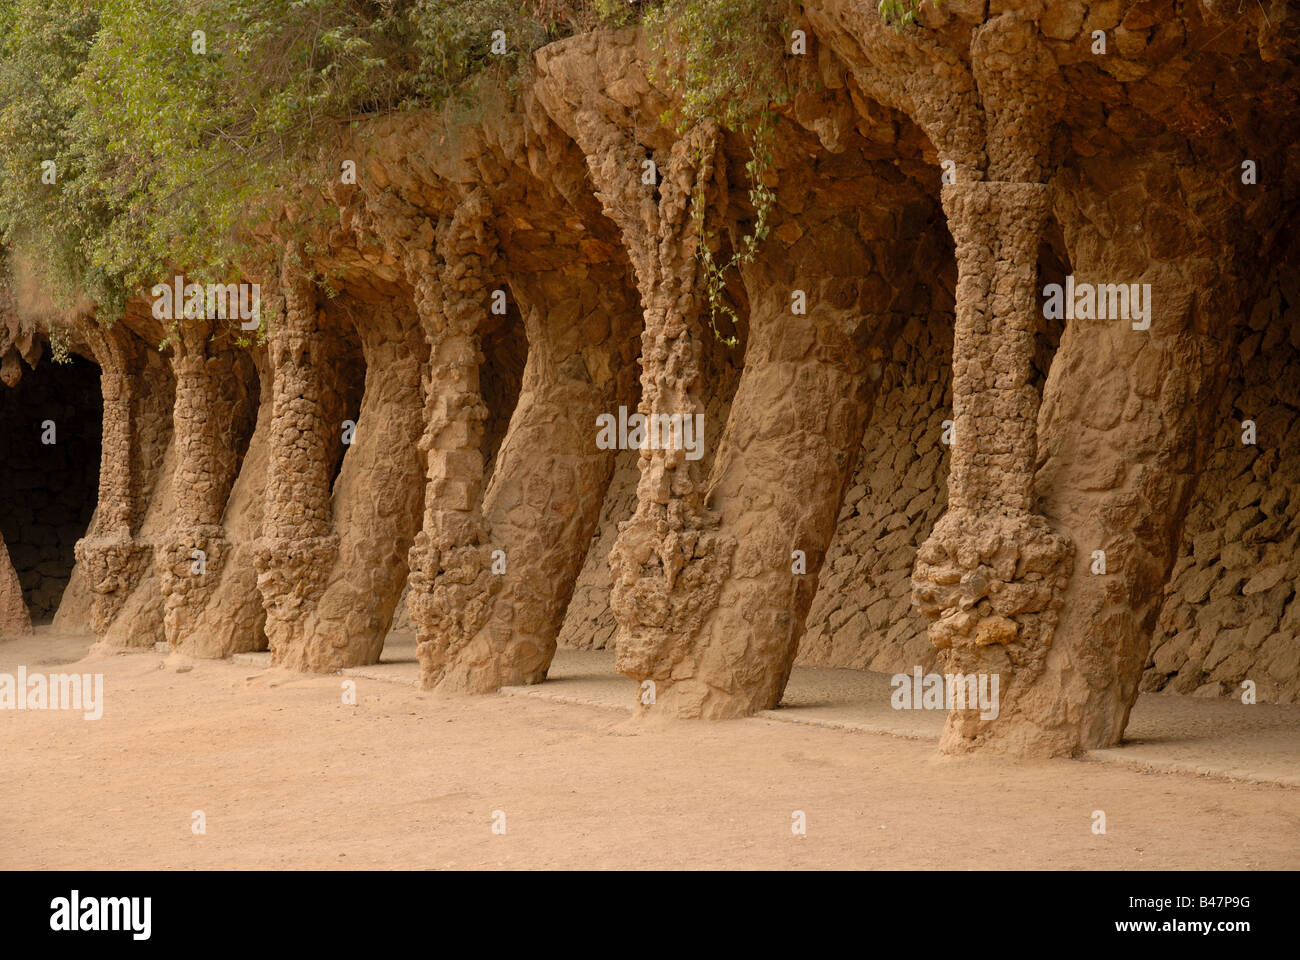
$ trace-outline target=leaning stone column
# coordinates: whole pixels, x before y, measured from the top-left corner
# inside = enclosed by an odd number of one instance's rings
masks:
[[[151,545],[133,537],[143,512],[135,466],[135,398],[140,367],[138,349],[122,324],[106,330],[91,320],[82,325],[101,368],[101,389],[103,401],[101,451],[98,497],[93,533],[77,542],[74,553],[93,592],[90,627],[102,640],[148,567],[152,552]]]
[[[481,448],[487,409],[480,394],[479,373],[483,358],[478,331],[488,308],[487,271],[495,254],[495,240],[486,224],[490,209],[485,195],[477,190],[437,226],[433,258],[407,264],[416,285],[416,304],[429,348],[429,372],[425,396],[424,432],[419,446],[425,457],[427,479],[423,525],[411,549],[407,607],[417,632],[422,687],[430,690],[445,683],[446,692],[481,692],[492,669],[492,646],[503,646],[502,638],[488,639],[476,652],[467,649],[489,619],[499,579],[491,576],[491,548],[482,509],[484,462]]]
[[[590,270],[575,264],[570,270],[514,284],[524,316],[529,350],[519,398],[496,458],[491,480],[483,498],[483,514],[501,567],[494,567],[491,617],[446,667],[439,689],[483,693],[503,686],[542,682],[549,669],[567,604],[599,521],[602,502],[614,465],[615,451],[595,444],[597,418],[617,406],[620,385],[631,388],[631,378],[619,374],[630,367],[630,295],[618,285],[626,277],[620,269]]]
[[[1055,682],[1041,691],[1043,723],[1059,738],[1061,752],[1110,746],[1121,740],[1147,661],[1149,643],[1198,477],[1220,428],[1221,400],[1237,345],[1230,332],[1235,321],[1248,312],[1248,278],[1270,251],[1268,234],[1253,231],[1255,211],[1242,207],[1216,165],[1186,166],[1168,196],[1150,198],[1141,214],[1143,230],[1131,230],[1131,210],[1115,210],[1106,183],[1143,181],[1166,164],[1164,155],[1136,156],[1073,172],[1060,183],[1063,230],[1076,285],[1147,284],[1146,320],[1077,318],[1067,322],[1044,392],[1038,482],[1045,510],[1070,533],[1080,552],[1061,615],[1059,641],[1048,659]],[[1207,197],[1216,198],[1191,220],[1185,213]]]
[[[718,532],[719,520],[705,506],[706,485],[699,459],[687,459],[683,448],[646,448],[641,448],[636,512],[622,524],[609,558],[612,576],[611,607],[617,622],[617,669],[626,675],[655,684],[655,706],[667,714],[687,717],[701,714],[710,689],[692,653],[706,615],[717,603],[736,542]],[[719,133],[715,125],[702,123],[676,142],[661,166],[658,204],[645,201],[639,174],[645,151],[608,129],[602,143],[582,144],[605,211],[619,226],[636,273],[643,309],[641,400],[638,411],[648,419],[702,417],[700,358],[702,354],[700,307],[699,221],[691,214],[692,197],[703,194],[712,180]]]
[[[174,510],[166,537],[156,547],[155,558],[165,610],[164,625],[169,645],[175,649],[190,636],[222,573],[229,546],[221,523],[238,462],[234,433],[239,412],[238,381],[240,374],[233,351],[213,346],[213,323],[189,317],[177,326],[172,363],[176,376],[176,393],[173,414],[176,461],[173,477]]]
[[[274,392],[271,460],[269,465],[262,533],[253,547],[258,584],[267,613],[266,631],[274,663],[297,669],[313,669],[304,660],[307,612],[321,595],[337,554],[338,539],[331,529],[330,480],[328,445],[333,439],[333,425],[326,422],[322,409],[328,358],[312,283],[291,266],[301,258],[290,250],[281,279],[283,310],[270,312],[281,321],[270,329],[270,351]]]
[[[423,686],[449,694],[486,693],[510,685],[540,682],[549,668],[565,607],[589,547],[615,454],[595,446],[596,419],[613,401],[629,350],[622,323],[626,298],[620,271],[574,263],[562,271],[533,274],[511,286],[522,310],[529,347],[520,395],[496,458],[490,486],[485,487],[482,442],[486,409],[479,389],[480,333],[490,301],[489,273],[496,259],[496,241],[488,223],[492,211],[483,191],[472,192],[436,229],[422,213],[389,190],[367,196],[364,218],[356,221],[398,251],[412,288],[430,351],[423,439],[427,483],[423,526],[410,553],[408,608],[417,632]]]
[[[382,304],[360,314],[356,326],[366,364],[366,378],[355,434],[332,490],[333,527],[338,537],[337,560],[318,601],[304,613],[305,628],[300,666],[323,672],[378,662],[407,573],[408,552],[420,525],[422,488],[420,459],[417,450],[421,429],[421,375],[425,365],[425,347],[418,322],[408,304],[397,302]]]
[[[751,300],[744,366],[710,479],[711,505],[721,518],[722,529],[737,542],[736,560],[693,653],[695,676],[703,688],[699,714],[710,719],[742,716],[777,706],[788,680],[825,553],[832,539],[844,492],[851,481],[874,386],[869,376],[871,339],[887,329],[891,286],[877,273],[860,240],[834,220],[811,227],[792,251],[775,235],[761,261],[741,269]],[[809,297],[807,315],[792,315],[790,293],[798,287]],[[835,263],[849,267],[848,275],[836,276],[823,260],[822,251],[834,245]]]

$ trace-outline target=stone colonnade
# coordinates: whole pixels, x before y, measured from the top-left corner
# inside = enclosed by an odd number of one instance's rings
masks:
[[[590,187],[622,243],[616,260],[573,279],[557,269],[511,269],[500,231],[506,216],[483,184],[449,184],[435,214],[390,185],[361,190],[354,226],[385,247],[401,297],[327,297],[291,245],[265,301],[266,345],[245,352],[214,326],[186,326],[163,361],[122,330],[86,326],[103,378],[104,418],[99,510],[76,555],[95,598],[91,626],[107,645],[140,647],[164,637],[173,649],[208,657],[267,646],[276,665],[323,672],[377,661],[404,586],[424,687],[449,695],[545,680],[566,606],[594,533],[616,454],[596,444],[596,418],[638,401],[616,376],[639,350],[639,414],[687,439],[705,408],[700,360],[709,331],[709,281],[700,249],[722,249],[714,224],[730,210],[725,133],[708,120],[671,134],[638,115],[650,85],[615,55],[599,68],[620,73],[593,85],[567,54],[598,42],[587,36],[541,54],[536,98],[584,159]],[[1227,339],[1208,336],[1195,318],[1241,300],[1232,277],[1206,282],[1205,263],[1232,258],[1226,207],[1209,208],[1183,245],[1122,235],[1084,168],[1060,170],[1049,148],[1061,88],[1035,22],[1011,10],[970,30],[969,60],[900,37],[850,4],[825,5],[808,14],[864,92],[911,121],[935,148],[943,176],[937,204],[955,245],[956,275],[949,506],[917,553],[911,596],[948,673],[997,676],[1001,702],[995,717],[975,707],[951,711],[941,748],[1059,755],[1118,741],[1137,690],[1158,597],[1221,390]],[[740,271],[746,325],[743,370],[717,450],[697,459],[686,443],[642,446],[635,505],[610,553],[618,670],[639,682],[641,710],[679,717],[738,717],[779,704],[875,397],[878,359],[909,308],[898,297],[909,235],[898,173],[864,165],[872,186],[775,214],[770,244]],[[1054,225],[1078,282],[1150,283],[1159,293],[1147,328],[1069,317],[1045,384],[1035,381],[1034,357],[1043,325],[1037,258]],[[529,344],[520,395],[498,451],[485,450],[485,332],[508,301]],[[1194,172],[1148,215],[1152,222],[1209,185]],[[1099,384],[1117,393],[1101,415],[1086,399]],[[1099,549],[1108,555],[1107,575],[1094,576],[1081,559]],[[817,132],[839,152],[850,134],[829,133]],[[1215,300],[1178,295],[1179,284]]]

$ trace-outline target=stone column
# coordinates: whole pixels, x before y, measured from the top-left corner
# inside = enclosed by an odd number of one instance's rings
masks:
[[[1073,545],[1035,511],[1034,482],[1038,394],[1029,382],[1038,314],[1035,286],[1037,251],[1049,208],[1049,188],[1033,183],[974,182],[944,186],[942,200],[956,244],[958,271],[953,367],[954,435],[949,483],[949,508],[918,553],[913,576],[913,600],[919,612],[933,621],[928,632],[933,644],[946,652],[944,673],[997,675],[1000,705],[996,717],[982,715],[979,709],[952,710],[940,747],[950,752],[1026,735],[1018,721],[1018,697],[1038,679],[1051,644],[1072,562]]]
[[[616,640],[618,670],[642,683],[653,682],[657,710],[678,716],[698,716],[708,693],[708,683],[697,675],[693,651],[706,616],[718,601],[722,584],[730,572],[735,541],[719,532],[719,519],[705,505],[706,485],[700,460],[687,458],[685,448],[645,448],[640,451],[636,513],[621,525],[609,558],[612,577],[611,607],[618,625]],[[637,278],[643,309],[639,413],[648,418],[695,419],[703,413],[700,366],[703,331],[700,314],[699,220],[691,215],[692,198],[713,199],[707,194],[714,175],[719,132],[713,124],[701,124],[677,141],[668,154],[656,157],[660,177],[657,202],[650,200],[640,179],[645,150],[607,126],[600,137],[581,144],[606,213],[618,224]]]
[[[1045,511],[1071,535],[1080,550],[1057,631],[1063,639],[1049,655],[1052,684],[1040,684],[1037,720],[1059,753],[1116,745],[1122,737],[1147,659],[1149,643],[1197,478],[1222,426],[1220,402],[1236,348],[1231,327],[1248,311],[1248,278],[1268,259],[1268,240],[1249,230],[1253,211],[1241,204],[1217,165],[1184,168],[1167,195],[1149,198],[1140,211],[1113,209],[1114,183],[1157,182],[1167,169],[1165,156],[1107,158],[1063,179],[1061,219],[1076,285],[1147,284],[1149,328],[1139,329],[1127,318],[1074,317],[1066,326],[1043,395],[1038,483]],[[1240,422],[1233,422],[1232,436],[1240,438]],[[1103,571],[1094,552],[1103,552]]]
[[[692,675],[700,690],[699,715],[710,718],[741,716],[776,707],[785,688],[846,489],[850,484],[876,381],[870,379],[870,341],[887,333],[890,289],[859,237],[833,219],[810,227],[792,250],[776,235],[758,262],[741,270],[750,297],[749,332],[741,377],[709,481],[710,505],[721,516],[722,529],[738,543],[731,575],[724,581],[716,608],[707,615],[693,658]],[[802,288],[807,299],[807,314],[791,313],[791,291]]]
[[[429,349],[429,372],[425,390],[424,431],[418,446],[425,457],[426,483],[423,524],[410,551],[408,609],[417,632],[422,687],[450,692],[482,692],[493,687],[495,657],[509,638],[486,637],[472,650],[468,649],[489,619],[500,579],[492,576],[488,528],[481,509],[484,484],[483,425],[488,413],[480,392],[479,373],[483,358],[478,330],[488,310],[488,270],[495,255],[495,241],[486,224],[490,211],[485,194],[477,190],[437,226],[434,249],[417,260],[408,254],[406,267],[416,286],[416,305]]]
[[[1033,686],[1043,677],[1073,563],[1074,545],[1038,512],[1034,485],[1039,397],[1030,380],[1035,334],[1042,321],[1037,302],[1037,255],[1051,207],[1051,189],[1044,183],[1054,91],[1054,63],[1041,46],[1035,24],[1016,11],[989,19],[971,35],[971,69],[984,108],[988,180],[958,180],[942,187],[942,204],[955,242],[958,271],[953,356],[953,444],[948,486],[949,508],[918,552],[913,575],[913,605],[930,620],[929,640],[941,650],[951,693],[978,691],[982,680],[990,698],[997,678],[997,710],[954,702],[941,741],[941,751],[956,752],[982,747],[1019,753],[1056,752],[1039,734]],[[974,684],[954,678],[974,676]]]
[[[231,417],[244,423],[244,417],[254,414],[250,407],[256,402],[256,420],[233,482],[220,521],[226,552],[218,576],[210,588],[205,587],[206,600],[194,609],[194,616],[180,636],[180,649],[192,656],[221,659],[236,653],[268,649],[265,628],[266,614],[258,588],[254,546],[260,533],[264,509],[268,466],[271,460],[271,432],[274,420],[273,377],[269,368],[268,351],[260,345],[249,348],[248,362],[237,364],[235,381],[239,389],[240,414]],[[180,562],[190,555],[181,550]]]
[[[216,331],[212,322],[187,318],[176,330],[171,364],[176,375],[176,394],[173,414],[176,460],[173,478],[174,510],[167,534],[154,553],[165,610],[164,625],[169,645],[176,649],[190,637],[221,576],[230,546],[221,523],[238,464],[237,420],[249,416],[242,403],[242,374],[233,351],[214,342]]]
[[[484,497],[483,514],[491,533],[490,546],[500,563],[490,576],[495,589],[491,617],[446,669],[439,689],[483,692],[503,686],[542,682],[549,669],[565,610],[595,532],[616,452],[596,446],[597,417],[615,410],[619,400],[627,404],[631,377],[620,377],[632,361],[622,333],[635,315],[619,283],[626,278],[620,270],[587,271],[575,265],[582,277],[557,274],[531,278],[512,287],[520,297],[529,347],[521,391]]]
[[[359,313],[356,325],[366,365],[364,391],[353,437],[332,490],[332,523],[338,539],[337,557],[318,601],[305,609],[303,639],[297,664],[306,669],[327,671],[378,662],[407,575],[408,553],[420,525],[422,491],[420,458],[417,450],[421,429],[421,373],[425,367],[425,345],[413,311],[403,303],[381,303]],[[341,415],[327,420],[330,444],[340,444]],[[348,314],[365,306],[359,302],[347,301]]]
[[[90,624],[94,633],[102,640],[151,562],[152,546],[133,536],[143,514],[135,462],[136,396],[141,365],[138,346],[121,324],[106,330],[91,319],[81,324],[101,368],[102,416],[101,458],[97,509],[91,532],[76,543],[75,556],[93,593]]]
[[[480,392],[481,331],[489,315],[498,245],[489,223],[493,213],[485,193],[476,189],[436,226],[423,213],[390,190],[367,195],[358,224],[398,253],[412,288],[430,352],[423,439],[427,484],[422,528],[411,552],[407,607],[417,634],[423,686],[447,694],[487,693],[508,685],[540,682],[547,675],[565,608],[589,546],[613,464],[614,452],[596,447],[596,419],[632,381],[623,372],[630,355],[624,328],[629,304],[621,269],[584,264],[579,244],[573,242],[575,261],[561,271],[530,273],[511,284],[508,296],[522,311],[529,349],[520,394],[486,486],[483,448],[486,407]]]
[[[312,669],[303,658],[308,643],[306,614],[320,597],[338,553],[338,539],[331,527],[329,444],[334,441],[334,424],[328,422],[321,405],[329,372],[327,350],[312,282],[297,272],[294,264],[302,262],[296,251],[287,251],[281,282],[282,310],[271,310],[270,353],[274,389],[271,449],[262,532],[254,547],[258,584],[267,613],[266,629],[273,663],[299,669]]]
[[[691,419],[704,412],[700,380],[704,330],[700,318],[702,266],[697,256],[701,220],[691,214],[697,197],[712,218],[725,212],[725,165],[718,163],[719,130],[713,122],[700,123],[680,137],[644,122],[644,116],[657,116],[665,101],[650,87],[630,33],[585,36],[539,53],[537,95],[551,117],[581,148],[603,212],[616,224],[635,274],[642,307],[640,415]],[[706,687],[693,675],[692,652],[705,617],[716,604],[722,584],[730,572],[735,542],[718,531],[719,520],[705,505],[706,487],[700,460],[686,459],[684,449],[641,449],[636,513],[622,525],[609,557],[612,580],[610,603],[616,622],[617,668],[643,685],[653,682],[658,711],[690,717],[699,714]],[[654,164],[654,183],[646,183],[647,160]],[[606,95],[617,88],[617,101]]]

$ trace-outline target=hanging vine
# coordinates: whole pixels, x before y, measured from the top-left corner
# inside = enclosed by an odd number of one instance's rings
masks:
[[[719,263],[715,257],[702,189],[692,197],[691,213],[698,221],[701,241],[697,249],[703,272],[703,288],[712,331],[717,339],[731,347],[739,343],[735,335],[724,336],[717,323],[723,317],[735,325],[738,317],[724,295],[728,272],[752,261],[767,235],[776,192],[767,184],[774,160],[775,108],[788,103],[795,91],[787,67],[785,41],[790,26],[781,19],[780,8],[765,0],[673,0],[647,15],[646,26],[656,60],[669,66],[665,77],[657,78],[653,64],[648,74],[652,82],[661,79],[680,97],[678,105],[661,118],[666,124],[675,121],[680,133],[704,119],[714,119],[721,127],[743,133],[749,142],[749,159],[745,166],[749,199],[754,211],[753,226],[734,243],[731,255]]]
[[[710,327],[716,339],[731,348],[739,345],[736,336],[723,336],[717,325],[718,316],[725,316],[735,327],[739,318],[724,296],[727,273],[753,261],[759,248],[770,232],[769,218],[775,203],[775,191],[764,183],[763,177],[773,164],[772,144],[775,125],[775,114],[764,110],[749,130],[750,158],[745,167],[749,182],[749,200],[755,211],[755,218],[752,229],[741,237],[730,257],[722,264],[717,264],[708,240],[706,217],[707,204],[702,184],[692,198],[692,214],[699,224],[701,240],[697,253],[702,263],[705,295],[709,311]]]

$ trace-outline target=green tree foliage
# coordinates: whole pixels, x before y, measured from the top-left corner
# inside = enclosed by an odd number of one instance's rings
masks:
[[[6,239],[6,248],[20,247],[53,276],[63,280],[86,273],[86,263],[72,234],[79,223],[93,223],[105,213],[96,204],[84,205],[73,188],[83,165],[68,119],[77,111],[75,81],[98,26],[98,19],[87,4],[73,0],[50,0],[44,3],[0,2],[0,231]],[[59,186],[42,184],[43,164],[52,163]]]
[[[645,19],[653,42],[668,66],[663,81],[681,97],[674,119],[683,129],[707,116],[747,137],[753,224],[720,266],[704,249],[713,314],[726,313],[723,273],[750,258],[765,236],[773,198],[767,180],[777,111],[794,94],[784,5],[768,0],[615,0],[0,0],[0,249],[22,254],[39,267],[55,297],[91,296],[110,320],[133,291],[146,290],[181,269],[198,282],[235,280],[241,266],[262,258],[258,227],[311,184],[338,174],[337,159],[325,149],[346,125],[380,113],[417,107],[439,107],[466,96],[474,77],[506,82],[522,73],[536,48],[575,31]],[[495,30],[504,32],[505,55],[492,51]],[[52,168],[54,183],[41,179]]]
[[[662,6],[647,12],[645,21],[653,50],[667,66],[667,77],[656,77],[652,66],[651,80],[665,81],[682,99],[674,117],[682,130],[705,118],[711,118],[727,129],[742,130],[756,122],[762,114],[787,101],[792,93],[785,60],[787,28],[780,7],[769,0],[668,0]]]
[[[893,27],[896,32],[901,32],[904,27],[917,24],[920,0],[878,0],[878,12],[883,22]]]
[[[228,279],[259,253],[254,226],[315,175],[310,161],[341,126],[385,111],[440,105],[459,94],[470,76],[490,70],[503,79],[516,73],[537,47],[600,18],[583,0],[91,0],[0,0],[0,232],[7,247],[30,256],[56,294],[89,293],[110,317],[131,291],[151,287],[181,265],[197,281]],[[505,33],[505,55],[492,53],[493,31]],[[44,162],[54,162],[55,183],[41,182]]]
[[[731,255],[719,263],[715,258],[705,219],[706,205],[702,196],[693,197],[692,212],[701,222],[706,241],[697,248],[704,268],[704,291],[714,335],[731,347],[737,344],[736,336],[723,336],[717,327],[720,317],[736,324],[738,317],[724,295],[728,273],[753,259],[769,231],[768,219],[776,198],[766,181],[773,162],[772,143],[776,122],[775,110],[789,102],[797,87],[787,54],[791,26],[783,19],[781,7],[766,0],[671,0],[646,16],[654,51],[667,66],[667,83],[681,97],[672,119],[682,131],[708,117],[723,127],[746,134],[751,156],[745,167],[749,183],[749,199],[755,213],[751,228],[732,245]]]

